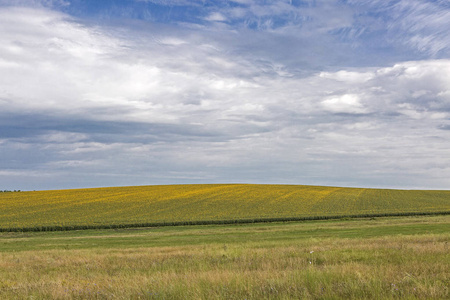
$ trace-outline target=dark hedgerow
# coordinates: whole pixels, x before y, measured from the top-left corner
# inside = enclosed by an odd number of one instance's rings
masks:
[[[266,218],[245,219],[217,220],[180,221],[155,222],[145,223],[123,224],[97,225],[79,225],[57,226],[44,226],[15,228],[0,228],[0,232],[32,232],[55,231],[85,230],[90,229],[118,229],[127,228],[150,227],[177,226],[200,225],[242,224],[255,223],[284,222],[305,221],[320,220],[345,219],[365,218],[386,217],[433,215],[449,215],[450,211],[442,211],[440,212],[410,212],[388,213],[365,214],[345,215],[321,216],[294,217]]]

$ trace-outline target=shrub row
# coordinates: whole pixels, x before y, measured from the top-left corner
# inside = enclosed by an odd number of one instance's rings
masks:
[[[259,223],[278,222],[306,221],[317,220],[345,219],[362,218],[386,217],[407,216],[436,215],[446,215],[450,214],[450,211],[441,211],[439,212],[409,212],[387,213],[364,214],[346,215],[315,216],[293,217],[262,218],[248,219],[215,220],[182,221],[171,221],[142,223],[126,224],[94,225],[79,225],[57,226],[41,226],[17,228],[0,228],[0,232],[32,232],[55,231],[85,230],[92,229],[118,229],[144,227],[180,226],[197,225],[214,225],[237,224]]]

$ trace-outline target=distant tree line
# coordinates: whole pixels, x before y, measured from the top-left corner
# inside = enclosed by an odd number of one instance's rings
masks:
[[[0,190],[1,193],[16,192],[21,192],[21,190],[12,190],[14,191],[10,190]]]

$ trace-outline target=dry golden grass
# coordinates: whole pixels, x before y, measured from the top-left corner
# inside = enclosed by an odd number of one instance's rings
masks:
[[[349,243],[349,241],[321,241],[321,245],[282,246],[271,248],[261,248],[245,246],[182,247],[148,248],[125,250],[91,251],[87,250],[31,252],[2,254],[0,260],[3,276],[0,288],[0,295],[4,299],[36,297],[46,299],[143,299],[147,298],[178,299],[289,298],[319,298],[324,297],[377,299],[408,297],[444,299],[448,297],[449,271],[448,251],[444,241],[431,237],[422,236],[413,238],[377,239]]]
[[[0,299],[259,299],[449,299],[450,267],[449,232],[414,235],[402,235],[402,228],[393,234],[370,238],[318,237],[279,238],[279,229],[292,230],[295,237],[297,227],[319,225],[345,237],[350,229],[358,227],[358,221],[340,222],[281,225],[216,226],[186,230],[185,235],[199,237],[202,232],[206,238],[210,230],[215,233],[230,231],[235,238],[225,243],[209,242],[202,244],[188,243],[178,246],[158,246],[119,248],[114,247],[71,250],[44,250],[0,252]],[[240,230],[254,232],[258,230],[264,231],[267,239],[260,240],[236,235]],[[27,236],[29,244],[34,238],[47,239],[50,244],[55,237],[50,233]],[[169,243],[177,229],[169,229],[159,235]],[[439,222],[443,226],[448,225],[448,217],[435,217],[433,222]],[[388,221],[377,222],[369,228],[382,230]],[[411,219],[396,219],[398,225],[412,224]],[[369,221],[361,221],[360,226],[369,226]],[[106,239],[115,237],[113,233],[101,237]],[[420,226],[428,227],[424,217]],[[133,236],[140,235],[134,231],[129,231]],[[98,236],[99,231],[92,233]]]

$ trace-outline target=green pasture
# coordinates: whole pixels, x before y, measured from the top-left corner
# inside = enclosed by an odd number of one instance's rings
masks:
[[[450,279],[450,215],[341,220],[223,225],[187,226],[54,232],[0,232],[0,299],[448,299]]]

